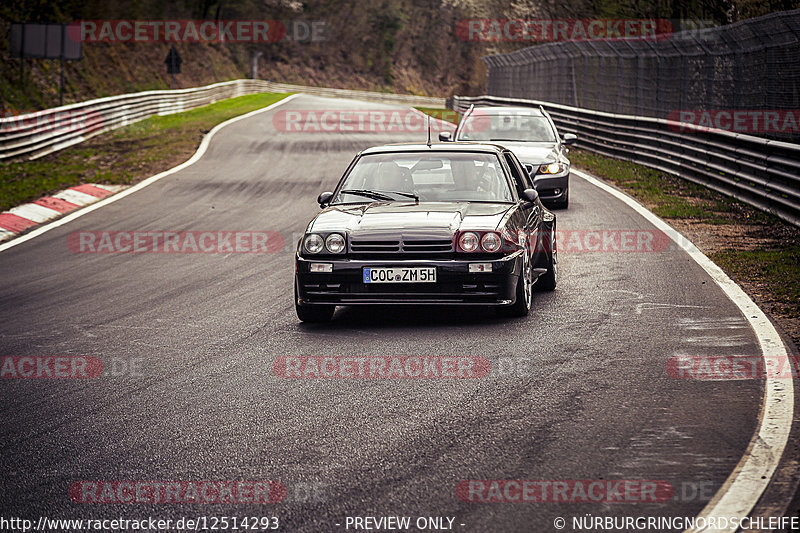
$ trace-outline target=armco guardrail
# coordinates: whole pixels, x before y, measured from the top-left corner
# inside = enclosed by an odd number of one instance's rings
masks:
[[[664,119],[607,113],[533,100],[489,96],[473,97],[454,97],[447,102],[451,109],[464,112],[471,105],[489,105],[544,106],[561,132],[569,132],[578,134],[577,147],[603,155],[634,162],[675,175],[732,197],[775,215],[788,222],[800,227],[800,145],[720,130],[700,130],[689,125]]]
[[[16,159],[34,159],[76,144],[101,133],[125,126],[154,115],[167,115],[210,104],[220,100],[243,95],[264,92],[299,92],[321,96],[356,99],[421,106],[444,107],[444,99],[397,94],[310,87],[277,83],[260,80],[236,80],[196,88],[177,90],[149,91],[102,98],[23,115],[0,118],[0,161]]]

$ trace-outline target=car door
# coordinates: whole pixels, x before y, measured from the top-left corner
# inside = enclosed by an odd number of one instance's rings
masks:
[[[525,201],[522,193],[526,189],[534,189],[530,177],[514,154],[510,151],[504,151],[504,158],[516,186],[519,205],[518,210],[522,218],[521,229],[525,232],[526,240],[529,244],[528,249],[529,255],[531,259],[535,259],[533,252],[539,249],[538,242],[540,237],[538,230],[542,217],[542,207],[539,201],[532,203]]]

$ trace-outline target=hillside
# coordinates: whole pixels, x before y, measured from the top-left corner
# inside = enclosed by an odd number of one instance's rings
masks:
[[[457,24],[468,19],[631,17],[692,18],[721,23],[756,15],[768,7],[752,0],[724,1],[712,5],[645,0],[632,4],[622,4],[615,0],[579,0],[565,4],[546,1],[478,0],[341,0],[334,2],[323,0],[192,0],[169,2],[154,0],[62,0],[24,0],[0,5],[0,111],[7,113],[58,106],[59,62],[54,60],[25,60],[25,82],[20,81],[20,59],[9,57],[10,21],[69,22],[84,20],[278,20],[291,30],[296,25],[322,24],[325,38],[315,41],[286,39],[268,43],[178,43],[176,47],[183,58],[182,73],[176,77],[176,87],[189,87],[250,76],[250,56],[260,52],[258,77],[282,82],[442,96],[452,94],[479,94],[486,90],[486,70],[480,56],[522,47],[532,43],[470,42],[458,37]],[[170,88],[164,62],[170,44],[164,42],[138,43],[85,42],[83,60],[66,63],[65,103],[133,91]]]
[[[161,8],[154,2],[144,1],[114,8],[98,2],[72,6],[68,3],[48,12],[47,2],[39,2],[38,8],[29,12],[12,12],[8,5],[0,8],[0,110],[14,112],[58,106],[59,62],[55,60],[25,60],[25,82],[20,84],[20,60],[9,56],[10,20],[71,22],[75,20],[120,19],[154,19],[199,20],[208,18],[278,20],[291,30],[297,23],[301,29],[316,21],[324,25],[325,39],[317,42],[283,40],[275,43],[177,43],[176,47],[183,59],[182,73],[176,76],[176,87],[189,87],[250,76],[252,54],[260,52],[258,77],[282,82],[431,95],[480,90],[486,71],[479,57],[484,53],[480,46],[457,40],[453,34],[456,22],[465,16],[459,8],[438,6],[436,1],[427,7],[411,1],[376,3],[342,2],[334,6],[322,1],[303,6],[281,3],[256,9],[248,2],[226,2],[219,13],[212,9],[204,17],[202,5],[192,8],[189,2]],[[66,62],[65,103],[133,91],[170,88],[170,82],[164,63],[170,44],[163,42],[143,43],[84,42],[82,61]]]

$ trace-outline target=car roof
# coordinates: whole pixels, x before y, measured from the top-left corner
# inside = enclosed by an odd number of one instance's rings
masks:
[[[500,145],[488,143],[466,142],[444,142],[442,143],[433,143],[429,146],[426,144],[412,144],[408,143],[392,144],[371,147],[366,149],[361,152],[362,155],[381,153],[427,152],[440,152],[440,153],[453,152],[501,153],[507,149]]]
[[[524,114],[532,116],[544,116],[540,109],[532,107],[510,106],[475,106],[472,111],[479,111],[483,114],[493,115],[497,115],[509,113],[520,114]]]

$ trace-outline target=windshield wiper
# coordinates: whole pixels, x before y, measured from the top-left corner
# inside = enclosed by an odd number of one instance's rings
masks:
[[[375,191],[363,189],[348,189],[340,191],[340,193],[353,194],[362,196],[376,200],[383,201],[391,201],[395,199],[383,193],[387,193],[412,198],[416,201],[419,201],[419,197],[415,194],[396,191]]]
[[[362,189],[348,189],[346,190],[341,190],[340,193],[352,194],[357,195],[363,196],[374,200],[385,201],[389,201],[393,200],[393,198],[384,194],[379,193],[379,192]]]
[[[406,197],[411,198],[418,202],[419,200],[419,196],[413,193],[408,193],[396,191],[384,191],[391,194],[394,194]]]

